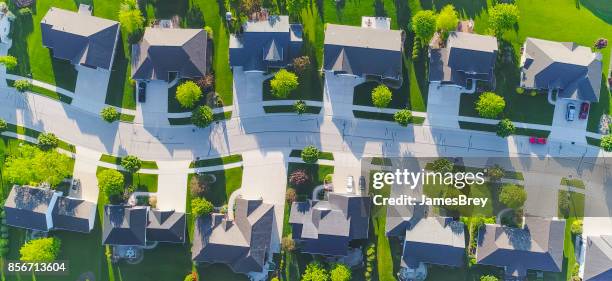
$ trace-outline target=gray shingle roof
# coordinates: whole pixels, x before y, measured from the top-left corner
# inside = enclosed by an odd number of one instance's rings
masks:
[[[81,64],[87,66],[101,68],[111,70],[114,52],[119,32],[119,22],[92,16],[88,9],[79,9],[79,12],[75,12],[51,7],[41,22],[42,41],[43,45],[53,50],[53,56],[57,58],[68,60],[73,64]]]
[[[402,261],[402,266],[417,268],[420,262],[425,263],[460,267],[464,266],[465,246],[464,224],[460,222],[455,221],[451,218],[439,217],[428,217],[420,220],[407,228],[405,232],[405,241],[403,250]]]
[[[186,218],[185,213],[181,213],[172,211],[149,210],[148,218],[149,222],[146,229],[146,237],[147,241],[169,242],[174,243],[185,243],[185,236]]]
[[[329,193],[328,201],[318,201],[294,202],[291,207],[289,222],[292,226],[293,232],[293,238],[302,241],[301,248],[303,252],[326,255],[342,256],[347,254],[349,241],[357,239],[367,239],[368,234],[370,203],[370,198],[366,196],[360,196],[352,194]]]
[[[584,266],[584,272],[583,281],[607,281],[612,280],[612,235],[607,235],[605,236],[597,236],[587,237],[587,239]]]
[[[133,79],[154,80],[161,80],[168,81],[170,72],[178,72],[178,78],[197,78],[202,77],[206,74],[207,68],[207,33],[202,29],[153,28],[146,28],[145,33],[141,42],[132,46],[132,63],[131,74]]]
[[[14,185],[5,201],[4,208],[6,214],[7,224],[12,226],[35,230],[48,231],[49,229],[47,222],[46,214],[53,208],[54,200],[53,200],[58,194],[52,190],[27,186],[22,186]]]
[[[559,272],[562,270],[565,221],[531,217],[525,217],[525,228],[512,228],[498,225],[488,224],[479,231],[478,244],[476,254],[476,259],[478,264],[482,264],[502,267],[506,267],[506,275],[516,277],[525,277],[527,270],[536,270],[554,272]]]
[[[234,220],[229,220],[219,213],[197,218],[196,223],[192,248],[192,259],[197,262],[214,263],[226,263],[235,273],[261,272],[265,264],[265,260],[270,246],[274,216],[273,205],[265,203],[260,199],[252,200],[237,198],[235,202],[235,209]]]
[[[230,35],[230,66],[241,66],[246,71],[266,71],[271,67],[275,68],[284,67],[291,63],[293,58],[299,56],[302,44],[302,26],[298,24],[289,24],[289,16],[270,16],[267,20],[257,21],[250,21],[245,24],[243,33]]]
[[[91,232],[90,225],[94,223],[89,221],[95,219],[96,208],[96,204],[83,200],[60,196],[62,197],[58,197],[57,201],[52,213],[53,227],[59,229],[87,233]]]
[[[146,207],[136,207],[116,205],[106,205],[104,208],[104,213],[103,232],[102,243],[105,245],[117,245],[144,246],[146,243],[146,237],[147,213],[148,211]]]
[[[398,30],[387,30],[340,25],[328,24],[325,32],[324,51],[324,59],[323,70],[341,72],[358,76],[369,75],[376,75],[388,79],[401,80],[402,74],[402,61],[403,39],[402,31]]]
[[[576,99],[595,102],[599,100],[601,86],[602,66],[602,61],[600,53],[593,53],[590,48],[578,45],[571,42],[557,42],[532,38],[527,38],[524,47],[524,61],[522,67],[522,76],[521,87],[540,89],[559,89],[558,97]]]
[[[446,47],[441,49],[432,49],[430,52],[430,67],[429,80],[434,81],[447,82],[462,86],[467,86],[467,79],[476,79],[486,81],[492,81],[494,75],[493,71],[498,49],[497,41],[495,37],[462,32],[450,32],[447,42]]]

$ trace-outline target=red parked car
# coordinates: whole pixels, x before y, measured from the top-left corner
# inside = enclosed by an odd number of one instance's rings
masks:
[[[584,101],[581,105],[579,117],[581,119],[587,119],[590,106],[589,103],[585,102]]]
[[[547,143],[547,139],[542,137],[532,137],[534,136],[530,137],[530,140],[529,140],[531,144],[545,144]]]

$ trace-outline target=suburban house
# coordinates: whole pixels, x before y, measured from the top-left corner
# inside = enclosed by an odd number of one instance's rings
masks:
[[[87,233],[91,232],[94,226],[96,211],[96,205],[95,203],[69,197],[62,196],[62,192],[46,188],[14,185],[5,201],[4,208],[6,215],[7,225],[26,229],[46,232],[52,230],[64,230]]]
[[[527,89],[542,90],[547,90],[551,93],[556,92],[558,98],[592,102],[599,102],[602,72],[602,54],[592,52],[590,48],[578,45],[572,42],[557,42],[531,38],[527,38],[524,44],[521,59],[521,77],[520,86]]]
[[[363,196],[354,194],[338,193],[332,192],[328,194],[328,201],[315,201],[311,200],[304,202],[293,202],[291,208],[289,222],[292,228],[292,238],[299,243],[301,252],[331,256],[346,256],[349,248],[349,242],[354,240],[367,239],[368,235],[369,217],[371,200],[369,196]]]
[[[103,227],[102,244],[106,245],[123,246],[144,246],[149,242],[159,242],[184,243],[186,222],[185,214],[172,211],[164,211],[154,210],[144,206],[105,205],[104,210],[104,218]]]
[[[171,82],[177,79],[194,79],[203,77],[207,72],[208,68],[207,53],[207,34],[205,30],[201,29],[192,29],[170,28],[159,26],[147,27],[141,42],[137,44],[132,44],[131,77],[135,80],[142,80],[146,81],[157,80]]]
[[[245,274],[262,272],[267,271],[266,262],[271,257],[270,248],[272,234],[274,227],[274,205],[266,203],[261,199],[250,199],[236,198],[235,203],[235,211],[233,220],[225,215],[216,213],[198,218],[196,222],[192,247],[192,258],[195,262],[208,263],[222,263],[228,265],[233,272]]]
[[[409,206],[391,206],[387,206],[387,214],[385,230],[388,237],[396,237],[403,240],[403,252],[401,262],[401,268],[398,274],[399,280],[425,280],[427,273],[427,264],[456,267],[463,267],[465,263],[465,227],[463,223],[448,217],[427,217],[428,207],[419,205]]]
[[[430,64],[429,77],[429,81],[446,85],[454,85],[466,88],[476,86],[476,81],[483,81],[493,85],[495,80],[494,68],[498,50],[498,45],[495,37],[456,31],[458,32],[450,32],[446,44],[445,48],[431,48],[429,51]]]
[[[289,16],[268,16],[265,18],[246,22],[242,28],[242,32],[230,35],[230,65],[233,67],[242,67],[242,71],[261,72],[266,72],[291,65],[294,58],[298,57],[301,52],[302,42],[302,24],[289,24]]]
[[[593,236],[587,237],[585,247],[586,247],[583,268],[582,280],[587,281],[601,281],[612,280],[612,235],[605,235],[603,236]]]
[[[81,4],[77,12],[70,11],[53,7],[49,9],[41,22],[42,44],[52,51],[53,57],[64,60],[68,60],[74,65],[79,65],[95,69],[111,70],[118,40],[120,32],[120,25],[118,22],[102,18],[92,16],[92,11],[90,6]]]
[[[563,264],[563,252],[565,221],[531,217],[525,217],[524,228],[515,228],[494,224],[486,224],[479,232],[476,254],[476,263],[481,264],[505,268],[506,280],[525,280],[528,270],[555,272],[561,272]]]
[[[331,24],[326,25],[324,44],[324,55],[323,70],[334,74],[345,75],[380,81],[394,88],[399,88],[402,83],[402,59],[404,35],[401,30],[390,30],[390,23],[384,24],[378,22],[390,22],[387,18],[366,18],[361,27]]]

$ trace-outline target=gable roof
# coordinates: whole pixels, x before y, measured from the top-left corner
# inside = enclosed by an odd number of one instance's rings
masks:
[[[196,222],[192,247],[192,259],[197,262],[218,263],[227,264],[235,273],[261,272],[264,268],[266,256],[270,246],[274,216],[273,205],[265,203],[260,199],[252,200],[237,198],[235,202],[236,210],[233,221],[220,214],[215,214],[198,218]]]
[[[465,225],[461,222],[455,221],[451,218],[441,217],[428,217],[420,220],[412,226],[408,227],[405,232],[405,240],[402,258],[402,264],[407,267],[417,268],[420,263],[426,263],[459,267],[464,266],[465,248],[465,238],[464,231]]]
[[[185,243],[185,236],[186,218],[185,213],[181,213],[173,211],[166,211],[154,210],[150,209],[148,217],[149,221],[146,230],[146,237],[147,241],[169,242],[174,243]]]
[[[367,239],[368,234],[370,203],[370,198],[366,196],[361,196],[353,194],[332,193],[328,194],[328,201],[318,201],[294,202],[291,207],[289,222],[294,229],[293,238],[303,241],[302,248],[303,252],[318,254],[339,256],[346,255],[348,250],[347,246],[349,241],[357,239]]]
[[[558,97],[584,100],[595,102],[599,100],[601,86],[602,66],[602,59],[600,53],[593,53],[590,48],[578,45],[572,42],[557,42],[532,38],[527,38],[524,47],[524,60],[522,64],[522,76],[521,85],[524,87],[542,89],[560,89]]]
[[[595,236],[587,237],[586,249],[585,256],[583,281],[601,281],[612,280],[612,235],[606,235],[604,236]]]
[[[493,70],[495,63],[498,47],[497,41],[495,37],[463,32],[450,32],[445,48],[430,50],[430,67],[429,80],[433,81],[450,82],[457,85],[463,86],[467,86],[467,79],[475,79],[489,81],[493,80]]]
[[[131,74],[133,79],[163,80],[168,82],[169,76],[169,72],[178,72],[178,78],[196,78],[204,76],[207,70],[207,61],[206,57],[207,47],[207,33],[202,29],[155,28],[146,28],[143,38],[141,42],[132,46],[132,70]]]
[[[502,267],[506,267],[506,275],[517,277],[525,277],[527,270],[537,270],[555,272],[560,272],[562,268],[564,235],[565,221],[531,217],[525,217],[525,228],[514,228],[498,225],[488,224],[479,231],[478,244],[476,252],[476,259],[478,264],[482,264]]]
[[[104,245],[119,245],[144,246],[146,242],[146,235],[145,231],[147,223],[147,207],[136,207],[117,205],[106,205],[104,208],[104,213],[103,234],[102,241]]]
[[[91,232],[90,225],[94,224],[89,220],[95,220],[96,204],[88,201],[67,197],[59,196],[52,213],[53,227],[59,229],[87,233]]]
[[[88,6],[82,4],[77,12],[51,7],[41,21],[42,42],[44,46],[52,49],[54,57],[71,61],[72,64],[79,64],[106,69],[108,70],[112,68],[112,64],[114,52],[119,32],[119,22],[92,16]]]
[[[289,24],[289,16],[268,16],[266,20],[253,21],[249,21],[244,24],[242,33],[234,34],[230,34],[230,65],[235,66],[241,66],[246,71],[267,71],[268,67],[284,67],[291,63],[291,60],[297,56],[300,50],[302,43],[302,26],[299,24]]]
[[[401,80],[402,72],[402,61],[403,39],[402,31],[398,30],[389,30],[359,27],[331,24],[328,24],[325,31],[324,50],[324,60],[323,69],[330,71],[340,71],[358,76],[369,74],[376,75],[389,79]]]
[[[46,214],[50,212],[54,205],[54,198],[58,197],[59,193],[52,190],[34,187],[14,185],[11,190],[5,202],[4,209],[6,216],[7,224],[12,226],[35,230],[48,231],[47,219]]]

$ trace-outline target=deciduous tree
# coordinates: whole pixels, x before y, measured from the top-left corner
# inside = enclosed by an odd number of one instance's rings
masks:
[[[454,5],[449,4],[449,5],[444,6],[438,15],[436,19],[436,28],[443,34],[443,38],[447,38],[449,32],[456,29],[459,21],[458,14],[455,9]]]
[[[132,174],[133,174],[140,170],[142,166],[142,162],[137,156],[131,155],[130,155],[123,157],[121,160],[121,166],[127,171]]]
[[[527,198],[527,194],[523,188],[513,184],[505,184],[502,188],[499,198],[500,202],[508,207],[516,210],[522,208]]]
[[[489,11],[489,24],[492,31],[499,39],[505,31],[512,29],[519,19],[519,10],[517,6],[513,4],[503,3],[493,6]]]
[[[309,145],[304,148],[301,152],[301,157],[304,162],[309,163],[313,163],[317,162],[318,158],[319,158],[320,152],[315,146],[311,145]]]
[[[180,105],[185,108],[193,108],[202,97],[202,91],[200,87],[196,83],[192,81],[186,81],[177,87],[176,93],[176,97]]]
[[[214,119],[214,115],[212,109],[208,106],[199,106],[193,111],[192,116],[192,123],[196,126],[202,128],[209,126],[213,121]]]
[[[307,266],[302,276],[302,281],[329,281],[329,275],[326,269],[319,263],[315,261],[314,261],[307,265]]]
[[[141,32],[144,27],[144,22],[145,20],[139,8],[137,0],[124,0],[120,7],[118,17],[121,25],[128,34],[133,34],[137,32]]]
[[[18,63],[18,61],[16,57],[9,55],[5,55],[7,56],[0,56],[0,64],[4,65],[8,70],[12,69],[16,67]]]
[[[57,186],[60,183],[66,178],[72,174],[72,165],[69,157],[54,150],[43,151],[36,147],[31,145],[23,145],[18,148],[18,152],[11,156],[7,159],[3,170],[5,178],[11,183],[22,185],[37,185],[43,183],[47,183],[53,187]]]
[[[42,133],[37,137],[38,142],[38,146],[40,149],[45,151],[54,149],[58,147],[59,143],[59,139],[52,133]]]
[[[436,30],[436,16],[434,12],[430,10],[421,10],[414,15],[412,19],[412,29],[414,32],[416,37],[421,41],[422,45],[426,46],[429,42],[433,36]]]
[[[504,138],[509,136],[515,133],[516,129],[515,125],[513,123],[510,119],[506,118],[504,118],[498,122],[497,127],[496,134],[501,137]]]
[[[490,92],[486,92],[481,94],[476,104],[476,109],[481,117],[490,118],[496,118],[499,114],[503,112],[506,104],[504,98],[494,93]]]
[[[61,243],[58,238],[50,237],[44,238],[34,239],[27,242],[21,247],[20,252],[20,260],[26,262],[50,262],[55,261],[60,251]]]
[[[100,113],[101,117],[107,122],[111,123],[120,119],[120,113],[113,107],[109,106],[104,108],[103,108]]]
[[[271,80],[270,85],[272,90],[272,94],[276,97],[281,98],[286,98],[290,93],[292,91],[297,88],[299,84],[297,76],[295,74],[284,69],[282,69],[275,73],[273,80]]]
[[[611,152],[612,150],[612,135],[605,135],[607,136],[603,136],[601,139],[600,147],[604,150],[608,152]]]
[[[372,90],[372,101],[374,105],[375,106],[379,108],[384,108],[388,106],[392,99],[392,94],[390,90],[387,86],[381,84]]]
[[[210,213],[214,210],[214,206],[210,202],[205,199],[201,198],[193,198],[191,201],[191,209],[192,213],[195,217],[199,217]]]
[[[394,113],[394,120],[399,124],[402,126],[406,127],[412,120],[412,113],[410,110],[406,109],[402,109]]]
[[[98,183],[99,188],[102,190],[105,196],[108,200],[112,202],[117,201],[124,192],[125,189],[124,184],[124,178],[123,174],[115,170],[111,169],[105,169],[97,175]]]
[[[330,272],[331,281],[347,281],[351,280],[352,273],[350,269],[347,265],[339,263],[335,263],[337,264],[334,264]]]

